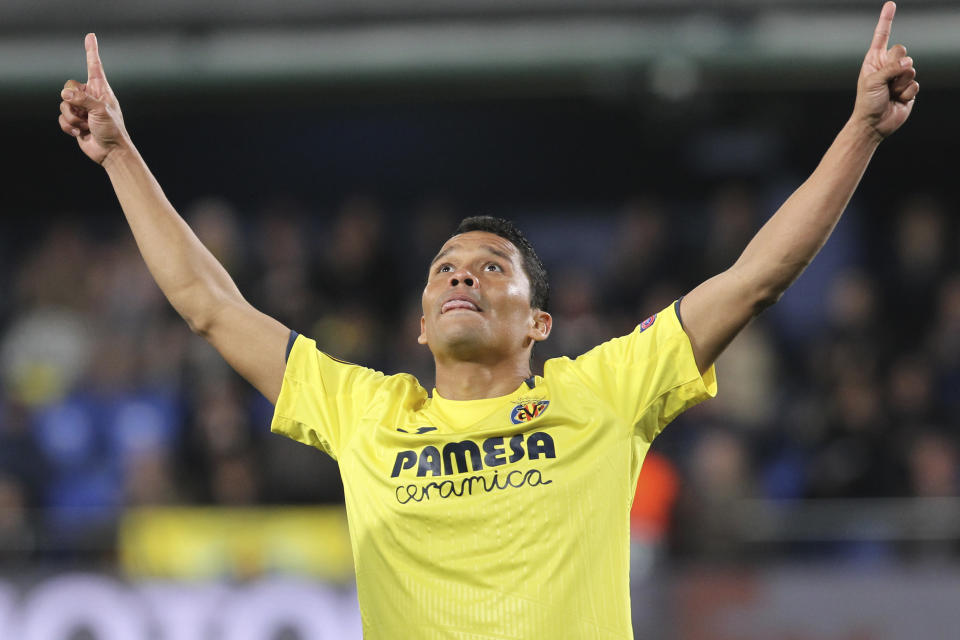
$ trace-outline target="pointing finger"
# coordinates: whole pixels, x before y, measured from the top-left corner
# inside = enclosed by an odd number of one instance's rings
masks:
[[[881,52],[886,51],[892,26],[894,16],[896,9],[896,4],[891,1],[887,1],[884,5],[876,28],[871,46],[871,49]]]
[[[99,54],[97,39],[95,33],[88,33],[85,38],[85,43],[88,78],[88,83],[96,78],[106,82],[106,78]]]

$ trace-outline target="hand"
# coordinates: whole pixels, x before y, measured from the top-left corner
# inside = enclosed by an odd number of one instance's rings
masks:
[[[882,139],[894,132],[905,122],[912,110],[920,85],[914,80],[916,73],[912,59],[906,55],[906,47],[898,44],[887,50],[888,41],[896,8],[895,2],[886,2],[882,9],[871,45],[865,57],[858,81],[857,95],[853,118],[864,124]]]
[[[107,81],[99,55],[96,35],[90,32],[85,39],[88,79],[84,84],[71,79],[66,82],[62,91],[59,122],[62,130],[76,139],[82,151],[97,163],[103,165],[108,156],[119,148],[132,146],[126,131],[118,102]]]

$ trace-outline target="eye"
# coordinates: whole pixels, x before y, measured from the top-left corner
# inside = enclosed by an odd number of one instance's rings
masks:
[[[493,263],[488,263],[485,267],[485,271],[502,272],[503,270],[499,264]]]
[[[453,270],[453,266],[449,264],[442,264],[437,268],[437,272],[439,273],[443,273],[452,272]]]

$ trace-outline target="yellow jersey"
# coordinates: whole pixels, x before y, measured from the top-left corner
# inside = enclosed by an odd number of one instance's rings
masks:
[[[544,375],[529,379],[505,397],[455,402],[427,392],[410,374],[387,375],[335,359],[319,351],[313,341],[298,335],[291,347],[271,430],[324,450],[340,463],[364,633],[366,640],[632,639],[629,591],[629,513],[642,461],[654,437],[682,411],[717,392],[714,368],[701,377],[674,304],[636,327],[631,334],[608,341],[575,359],[557,358],[545,362]]]

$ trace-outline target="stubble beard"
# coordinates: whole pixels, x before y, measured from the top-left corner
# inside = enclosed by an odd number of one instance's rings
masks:
[[[474,362],[485,362],[495,358],[497,350],[496,346],[491,340],[484,327],[455,326],[450,328],[442,340],[442,357],[453,361]]]

